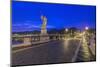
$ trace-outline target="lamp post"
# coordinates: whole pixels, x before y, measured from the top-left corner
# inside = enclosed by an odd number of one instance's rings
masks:
[[[67,34],[68,30],[66,27],[65,31],[66,35],[64,36],[67,37],[68,36],[68,32]]]
[[[86,26],[85,29],[85,35],[89,34],[88,33],[89,27]]]
[[[66,27],[65,31],[68,32],[68,29]]]
[[[88,30],[90,28],[86,26],[85,29],[86,30]]]
[[[86,41],[86,43],[90,42],[88,41],[89,39],[88,35],[89,37],[89,31],[88,33],[89,27],[86,26],[85,29],[85,36],[84,34]]]

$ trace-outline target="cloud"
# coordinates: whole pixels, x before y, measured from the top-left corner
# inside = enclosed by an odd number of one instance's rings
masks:
[[[29,26],[27,27],[29,28],[41,28],[41,25],[31,25]]]
[[[22,26],[22,24],[12,24],[12,26],[16,27],[17,26]]]
[[[41,29],[41,25],[34,25],[27,23],[23,23],[25,24],[13,24],[12,27],[12,31],[16,31],[14,32],[21,31],[19,32],[24,31],[29,31],[36,30],[40,30]],[[47,27],[46,25],[47,29],[55,28],[55,27],[51,25],[47,25]]]
[[[55,27],[51,25],[47,25],[47,28],[55,28]]]
[[[29,23],[26,23],[22,24],[12,24],[12,26],[24,26],[31,25]]]
[[[41,25],[31,25],[27,28],[41,28]],[[55,28],[55,27],[51,25],[48,25],[45,27],[50,28]]]

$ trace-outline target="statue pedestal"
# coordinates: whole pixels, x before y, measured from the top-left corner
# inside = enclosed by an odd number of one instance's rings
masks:
[[[45,42],[49,41],[49,37],[47,33],[46,24],[47,26],[47,20],[46,16],[41,15],[41,19],[43,23],[41,27],[40,40],[40,41]]]
[[[48,41],[49,39],[49,38],[48,34],[40,34],[40,41]]]

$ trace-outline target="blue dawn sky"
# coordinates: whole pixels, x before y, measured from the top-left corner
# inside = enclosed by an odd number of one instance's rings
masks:
[[[48,20],[47,21],[47,29],[55,28],[57,29],[66,28],[75,27],[80,29],[84,29],[85,26],[88,26],[90,28],[95,28],[96,18],[96,7],[94,6],[88,6],[74,5],[70,4],[72,5],[66,4],[52,4],[44,3],[32,2],[12,1],[12,31],[14,32],[23,31],[27,31],[40,30],[42,22],[40,16],[41,18],[41,14],[45,15],[46,16]]]

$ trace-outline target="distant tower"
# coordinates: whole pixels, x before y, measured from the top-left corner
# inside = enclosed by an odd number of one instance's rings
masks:
[[[41,34],[47,34],[47,31],[46,27],[47,23],[47,19],[46,16],[41,15],[42,24],[41,29]]]

